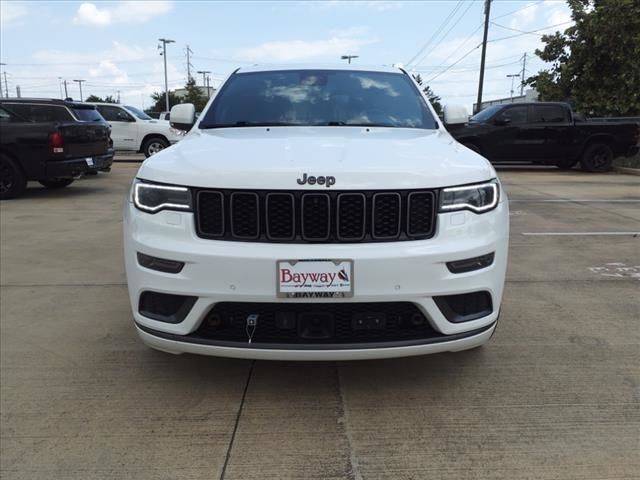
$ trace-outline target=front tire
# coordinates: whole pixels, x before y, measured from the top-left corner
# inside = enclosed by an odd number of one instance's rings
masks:
[[[38,182],[43,186],[48,189],[59,189],[64,188],[70,185],[75,180],[72,178],[62,178],[64,179],[43,180]]]
[[[582,170],[589,172],[605,172],[611,169],[614,156],[613,150],[607,144],[601,143],[594,143],[586,148],[580,161]]]
[[[169,142],[163,138],[159,137],[153,137],[147,140],[146,140],[143,146],[143,152],[147,158],[161,151],[169,146]]]
[[[24,191],[27,184],[27,180],[19,165],[14,160],[1,154],[0,159],[0,200],[15,198],[20,196]]]

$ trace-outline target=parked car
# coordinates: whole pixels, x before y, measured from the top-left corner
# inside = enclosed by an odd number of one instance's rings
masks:
[[[491,337],[499,315],[506,270],[509,222],[507,197],[490,162],[453,141],[410,74],[398,68],[362,69],[346,65],[332,69],[241,68],[232,74],[196,122],[194,105],[177,105],[170,111],[173,126],[190,131],[179,144],[145,161],[138,171],[124,214],[124,245],[129,294],[137,331],[145,343],[160,350],[260,359],[327,360],[393,357],[469,349],[481,345]]]
[[[159,120],[170,121],[170,112],[161,112],[159,115]]]
[[[454,138],[469,148],[481,154],[493,162],[508,160],[529,161],[537,163],[555,165],[564,169],[570,169],[579,162],[583,170],[591,172],[602,172],[610,169],[613,159],[619,156],[632,156],[637,152],[640,139],[640,128],[636,122],[618,123],[594,120],[585,121],[581,116],[575,114],[567,103],[536,102],[490,106],[468,119],[460,119],[464,123],[448,124],[447,126]]]
[[[168,121],[153,119],[141,110],[132,106],[108,103],[96,103],[97,108],[100,113],[110,124],[112,128],[112,136],[115,150],[143,152],[147,158],[179,141],[183,135],[182,131],[172,128]]]
[[[21,196],[29,180],[37,181],[47,188],[62,188],[68,186],[80,175],[110,168],[113,160],[113,150],[110,144],[110,126],[100,115],[93,105],[54,99],[6,98],[0,100],[0,200]]]

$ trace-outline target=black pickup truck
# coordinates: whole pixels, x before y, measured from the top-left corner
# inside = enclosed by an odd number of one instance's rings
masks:
[[[113,151],[110,136],[110,126],[92,104],[50,99],[5,98],[0,100],[0,199],[14,198],[22,194],[29,180],[37,181],[47,188],[62,188],[68,186],[80,175],[108,169],[113,161]]]
[[[579,162],[583,170],[591,172],[600,172],[610,169],[613,159],[620,156],[631,156],[637,153],[640,142],[640,125],[633,122],[624,123],[586,120],[582,117],[574,114],[570,106],[565,103],[535,102],[491,106],[472,116],[466,124],[446,126],[457,141],[480,153],[492,162],[509,161],[529,161],[537,163],[555,165],[564,169],[570,169]]]

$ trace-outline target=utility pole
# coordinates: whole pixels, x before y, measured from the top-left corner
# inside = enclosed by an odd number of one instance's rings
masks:
[[[526,67],[527,53],[525,52],[523,56],[523,64],[521,74],[521,79],[520,96],[524,96],[524,79]]]
[[[343,60],[347,60],[349,65],[350,63],[351,65],[351,60],[360,57],[357,55],[342,55],[341,58]]]
[[[64,99],[63,95],[62,86],[62,77],[58,77],[59,82],[60,98],[63,99]]]
[[[120,90],[117,90],[117,103],[120,104]]]
[[[512,103],[513,103],[514,85],[514,79],[521,76],[519,75],[521,74],[510,74],[506,75],[507,78],[511,78],[511,83],[510,98]]]
[[[210,97],[210,77],[211,76],[207,75],[206,79],[207,95],[208,100]]]
[[[482,109],[482,98],[484,78],[485,62],[487,42],[489,24],[491,0],[485,0],[485,19],[483,39],[482,47],[481,60],[479,82],[477,99],[476,110],[475,114]]]
[[[201,70],[203,71],[197,71],[198,74],[202,74],[203,80],[203,87],[206,87],[207,89],[207,96],[209,99],[209,92],[207,79],[206,75],[212,72],[208,71],[205,71]]]
[[[5,97],[8,98],[9,98],[8,88],[8,84],[7,80],[6,71],[3,72],[5,83]]]
[[[175,41],[170,39],[160,38],[159,41],[162,42],[162,47],[163,51],[161,54],[164,58],[164,66],[165,88],[165,94],[166,112],[170,111],[169,93],[168,88],[167,66],[166,47],[167,43],[175,43]]]
[[[193,66],[190,61],[190,55],[194,53],[193,52],[190,48],[188,44],[186,47],[186,63],[188,76],[187,79],[187,84],[191,79],[191,68],[193,68]]]
[[[19,85],[16,85],[16,92],[17,98],[21,98],[21,89]]]
[[[81,103],[83,101],[82,84],[82,83],[86,81],[87,80],[79,79],[74,79],[73,81],[78,83],[79,85],[80,95],[80,99]]]
[[[65,95],[65,98],[68,98],[68,96],[67,83],[66,78],[63,82]]]

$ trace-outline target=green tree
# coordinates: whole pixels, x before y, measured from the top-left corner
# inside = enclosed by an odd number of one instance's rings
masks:
[[[164,112],[166,109],[165,91],[161,92],[154,92],[151,96],[154,102],[149,111],[158,112]],[[169,91],[169,102],[170,108],[177,104],[181,103],[179,98],[178,98],[173,91]]]
[[[438,115],[442,115],[442,110],[441,97],[437,96],[433,91],[428,85],[423,85],[423,80],[420,74],[418,74],[413,76],[416,82],[421,86],[422,90],[427,97],[429,101]]]
[[[116,99],[113,98],[113,96],[109,95],[104,98],[104,99],[98,96],[94,95],[89,95],[85,100],[86,102],[103,103],[118,103]]]
[[[195,78],[190,78],[185,86],[187,93],[183,99],[183,103],[192,103],[195,105],[196,111],[201,112],[204,108],[208,100],[207,96],[204,94],[196,84]]]
[[[536,88],[542,101],[568,101],[578,110],[594,115],[610,115],[629,116],[640,115],[640,0],[567,0],[575,23],[563,32],[543,36],[544,48],[536,50],[536,55],[546,62],[551,63],[551,67],[527,79],[527,83]]]

